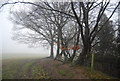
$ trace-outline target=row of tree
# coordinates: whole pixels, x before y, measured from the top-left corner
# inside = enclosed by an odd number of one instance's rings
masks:
[[[18,32],[14,34],[14,39],[20,41],[18,42],[23,42],[34,46],[42,43],[44,45],[48,44],[49,45],[51,49],[50,58],[55,58],[53,59],[61,60],[64,62],[72,62],[76,59],[75,63],[77,64],[84,65],[88,65],[90,64],[91,54],[94,52],[99,55],[107,55],[120,56],[120,54],[116,49],[116,48],[120,49],[119,44],[120,29],[117,33],[118,35],[117,37],[116,34],[116,28],[117,28],[114,24],[114,22],[110,19],[113,15],[119,6],[120,2],[116,3],[118,4],[112,8],[114,6],[111,6],[110,1],[105,1],[107,2],[34,2],[36,3],[28,2],[20,2],[8,3],[11,4],[23,3],[26,4],[32,4],[33,6],[28,9],[23,9],[16,11],[11,11],[11,18],[12,20],[15,24],[15,28]],[[56,45],[56,55],[55,57],[54,53],[54,48]],[[73,47],[77,49],[62,49],[65,48],[69,48]],[[109,10],[111,12],[109,16],[107,14],[106,16],[106,11],[108,14]],[[117,43],[116,40],[116,36],[117,38]],[[80,45],[80,49],[78,48]]]

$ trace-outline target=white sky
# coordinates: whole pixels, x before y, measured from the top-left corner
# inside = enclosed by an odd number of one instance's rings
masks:
[[[48,49],[47,49],[43,47],[42,48],[42,44],[41,47],[37,48],[28,48],[28,45],[24,44],[21,44],[16,41],[14,41],[11,39],[13,30],[12,29],[13,25],[11,21],[8,19],[9,13],[8,9],[10,9],[8,7],[10,6],[5,6],[2,10],[2,12],[0,12],[0,50],[2,50],[3,57],[4,56],[11,54],[19,54],[17,53],[22,54],[26,54],[30,55],[28,53],[32,54],[36,54],[36,55],[40,54],[41,56],[45,56],[43,55],[48,56],[49,54],[49,53]]]

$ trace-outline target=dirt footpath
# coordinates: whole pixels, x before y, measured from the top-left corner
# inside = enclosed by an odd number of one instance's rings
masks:
[[[89,79],[82,74],[82,70],[79,69],[81,68],[73,67],[72,67],[68,64],[63,64],[62,62],[58,61],[55,60],[55,62],[53,59],[45,58],[43,59],[41,59],[38,64],[40,64],[41,68],[42,66],[44,70],[47,74],[49,76],[53,79]]]

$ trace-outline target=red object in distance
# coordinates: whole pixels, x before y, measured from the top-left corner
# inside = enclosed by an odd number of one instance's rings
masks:
[[[80,46],[78,45],[71,48],[71,49],[75,50],[79,50],[80,48]]]
[[[70,48],[66,48],[62,46],[60,49],[63,50],[71,50],[69,49],[75,50],[79,50],[80,48],[80,46],[78,45],[76,46],[74,46]]]

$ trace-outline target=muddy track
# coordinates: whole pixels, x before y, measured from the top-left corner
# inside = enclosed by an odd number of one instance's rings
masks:
[[[45,71],[45,73],[46,71],[48,75],[53,79],[89,79],[87,77],[83,75],[81,70],[79,68],[73,67],[72,67],[68,64],[63,64],[62,62],[58,61],[54,61],[53,59],[45,58],[43,60],[42,58],[39,62],[38,60],[39,64],[40,65],[41,65]]]

